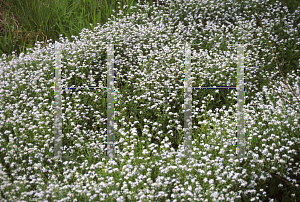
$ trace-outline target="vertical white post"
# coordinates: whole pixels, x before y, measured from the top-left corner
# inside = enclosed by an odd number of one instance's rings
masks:
[[[238,57],[237,66],[238,64],[237,71],[237,87],[233,87],[238,91],[237,100],[237,136],[238,140],[237,145],[237,158],[243,158],[245,153],[245,144],[246,146],[245,140],[244,133],[245,135],[244,126],[244,110],[243,112],[244,98],[244,47],[242,47],[237,43],[237,59]],[[184,87],[185,93],[185,101],[184,124],[184,133],[185,138],[184,142],[185,152],[185,157],[191,157],[192,147],[192,132],[191,109],[192,94],[191,71],[191,44],[186,43],[185,48],[185,89]],[[215,86],[211,87],[201,87],[201,89],[208,88],[217,89],[221,88]],[[228,87],[220,87],[223,89]]]
[[[244,108],[243,110],[244,104],[244,54],[244,47],[238,44],[236,44],[237,48],[237,60],[238,58],[237,65],[237,158],[244,158],[245,156],[245,144],[246,146],[245,138],[244,117]]]
[[[191,144],[192,138],[192,129],[191,110],[192,93],[191,78],[191,46],[188,42],[185,45],[185,74],[184,93],[185,98],[184,100],[185,104],[184,119],[184,129],[185,137],[184,135],[185,140],[184,141],[185,150],[185,154],[186,158],[191,156],[192,148],[192,142]]]
[[[107,152],[108,155],[111,160],[114,156],[114,68],[114,44],[108,44],[107,51],[108,66],[107,71],[107,120],[107,140],[108,144],[107,145]]]
[[[57,43],[55,45],[55,63],[56,61],[55,68],[55,127],[54,132],[55,136],[54,145],[54,158],[61,158],[62,140],[62,128],[61,109],[61,44]]]

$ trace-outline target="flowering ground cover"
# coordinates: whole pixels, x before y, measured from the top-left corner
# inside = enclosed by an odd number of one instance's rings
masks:
[[[223,1],[174,1],[162,6],[139,4],[139,12],[112,19],[103,25],[96,26],[92,29],[83,29],[79,37],[75,37],[73,41],[60,37],[62,86],[107,86],[107,44],[114,44],[115,96],[115,127],[116,155],[122,158],[103,158],[106,154],[107,111],[106,106],[107,93],[105,88],[91,89],[62,89],[63,157],[71,155],[71,159],[53,159],[54,137],[54,93],[55,43],[50,40],[45,48],[38,43],[34,49],[17,57],[2,55],[0,62],[2,88],[1,92],[0,159],[0,201],[263,201],[267,200],[296,201],[299,196],[299,147],[300,143],[299,116],[299,103],[286,86],[276,65],[264,36],[264,31],[278,58],[280,53],[299,56],[299,25],[299,9],[292,14],[278,4],[270,5],[265,2],[246,1],[242,4]],[[185,55],[184,46],[186,42],[199,45],[191,47],[192,86],[236,86],[236,76],[237,64],[235,43],[244,44],[245,90],[244,116],[245,122],[246,158],[233,159],[236,153],[236,116],[237,94],[235,89],[192,89],[192,154],[200,158],[181,158],[183,151]],[[289,86],[299,99],[299,59],[296,64],[298,69],[284,75]],[[263,25],[262,29],[256,8],[259,12]],[[268,80],[262,85],[261,79]]]

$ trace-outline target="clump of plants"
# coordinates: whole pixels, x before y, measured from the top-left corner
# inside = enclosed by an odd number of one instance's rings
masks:
[[[53,158],[55,142],[54,126],[55,112],[54,86],[55,54],[55,43],[49,40],[46,48],[36,44],[35,49],[17,57],[1,58],[0,67],[3,71],[0,78],[3,83],[1,104],[0,151],[0,198],[4,201],[171,201],[259,201],[277,199],[283,201],[296,201],[299,194],[299,157],[298,153],[300,140],[298,123],[299,117],[299,70],[283,73],[282,69],[287,63],[278,64],[271,47],[265,48],[271,38],[279,58],[284,52],[284,44],[288,42],[295,57],[299,56],[298,10],[291,14],[279,4],[267,6],[267,2],[244,2],[168,1],[163,5],[137,4],[139,11],[120,18],[114,18],[103,25],[84,30],[71,42],[66,38],[60,37],[61,51],[62,112],[63,154],[71,159]],[[237,97],[236,89],[202,89],[208,86],[236,86],[237,61],[235,44],[244,44],[245,90],[244,112],[246,149],[244,158],[236,158],[237,143],[236,130]],[[115,128],[115,158],[107,159],[107,89],[107,48],[108,44],[114,44]],[[184,157],[184,116],[185,50],[185,43],[191,43],[192,91],[192,158]],[[96,86],[100,88],[71,89],[67,87]],[[276,66],[276,71],[268,71]],[[295,65],[299,68],[299,59]]]

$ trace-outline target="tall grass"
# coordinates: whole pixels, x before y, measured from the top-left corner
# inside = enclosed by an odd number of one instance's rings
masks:
[[[85,0],[76,0],[72,1],[64,0],[34,0],[30,1],[14,0],[1,0],[2,15],[6,15],[6,21],[2,22],[2,26],[4,26],[4,32],[1,33],[0,48],[0,55],[5,54],[10,55],[14,51],[18,57],[21,52],[26,53],[27,48],[33,48],[34,44],[38,41],[44,42],[44,47],[46,46],[47,40],[52,39],[53,41],[57,41],[61,34],[66,37],[71,41],[75,40],[70,36],[78,36],[82,29],[91,29],[98,24],[103,25],[111,16],[120,17],[115,14],[121,9],[125,15],[131,12],[131,7],[137,4],[137,0],[121,0],[117,1],[113,0],[103,0],[99,1]]]

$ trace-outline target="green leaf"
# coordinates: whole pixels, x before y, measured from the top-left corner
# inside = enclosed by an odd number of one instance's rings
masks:
[[[270,196],[272,197],[276,195],[280,190],[280,188],[278,186],[280,182],[280,180],[278,179],[273,177],[271,180],[270,187]]]

